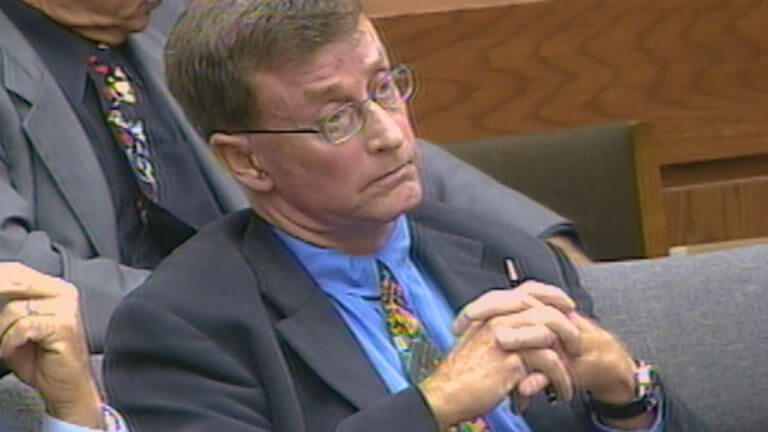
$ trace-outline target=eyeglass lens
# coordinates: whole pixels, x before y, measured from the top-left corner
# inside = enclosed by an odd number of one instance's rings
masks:
[[[371,99],[385,109],[390,110],[395,110],[402,106],[413,95],[414,83],[413,71],[407,66],[401,65],[396,67],[385,77],[381,81],[377,82],[372,90]],[[361,103],[350,103],[339,108],[335,113],[321,121],[321,132],[330,143],[338,144],[360,131],[364,123],[365,114]]]

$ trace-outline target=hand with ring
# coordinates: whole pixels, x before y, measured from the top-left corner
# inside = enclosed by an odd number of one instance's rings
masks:
[[[27,315],[30,316],[38,316],[41,314],[40,313],[35,305],[36,304],[31,301],[33,300],[27,300],[26,303],[26,307]]]
[[[102,427],[101,400],[89,366],[88,349],[80,316],[78,292],[76,288],[64,280],[46,275],[19,263],[3,262],[0,266],[0,358],[20,379],[36,389],[46,402],[46,409],[51,416],[72,424],[98,429]]]

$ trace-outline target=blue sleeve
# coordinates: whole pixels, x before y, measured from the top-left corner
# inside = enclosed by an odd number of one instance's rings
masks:
[[[68,423],[52,417],[44,413],[41,432],[125,432],[129,432],[125,422],[118,412],[108,406],[104,405],[103,410],[106,426],[106,430],[88,428]]]

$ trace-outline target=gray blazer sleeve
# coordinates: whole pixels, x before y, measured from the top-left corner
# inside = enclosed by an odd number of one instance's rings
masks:
[[[11,169],[3,143],[0,141],[0,261],[18,261],[41,272],[68,280],[79,289],[88,340],[92,352],[102,352],[108,320],[117,304],[126,293],[141,284],[149,274],[149,271],[123,266],[112,260],[99,257],[84,259],[73,252],[64,245],[56,243],[47,233],[36,229],[34,205],[16,188],[10,174]]]
[[[524,195],[497,182],[479,170],[465,163],[433,144],[420,140],[426,195],[432,199],[458,207],[471,208],[481,211],[488,215],[498,215],[502,221],[513,220],[517,227],[530,235],[544,239],[556,235],[563,235],[576,239],[577,237],[571,222]]]

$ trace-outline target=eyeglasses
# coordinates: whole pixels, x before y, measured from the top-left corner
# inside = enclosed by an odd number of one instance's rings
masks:
[[[265,129],[232,131],[224,132],[231,135],[236,134],[318,134],[330,144],[339,145],[359,132],[364,127],[366,119],[365,106],[370,100],[389,111],[398,111],[413,96],[415,79],[412,67],[405,65],[395,65],[386,76],[372,82],[368,98],[362,101],[346,103],[338,108],[333,113],[314,122],[315,128],[306,128],[286,130],[271,130]]]

